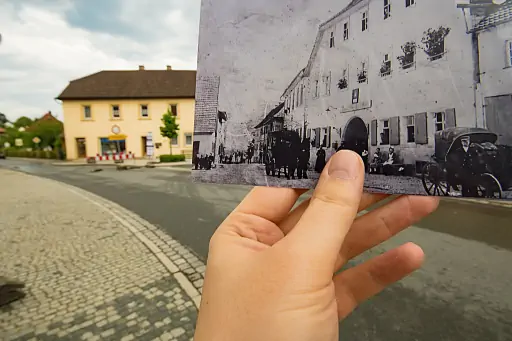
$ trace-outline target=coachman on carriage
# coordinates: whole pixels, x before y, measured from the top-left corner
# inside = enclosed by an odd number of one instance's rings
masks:
[[[496,145],[497,135],[485,129],[479,128],[468,128],[456,127],[437,132],[435,136],[435,153],[432,161],[424,166],[422,177],[423,186],[429,195],[447,196],[452,194],[450,190],[461,191],[463,197],[501,198],[503,190],[507,189],[511,186],[512,160],[512,149],[508,146]]]

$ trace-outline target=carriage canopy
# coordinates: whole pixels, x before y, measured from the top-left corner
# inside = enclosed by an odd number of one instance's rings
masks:
[[[453,127],[435,133],[435,155],[438,160],[446,160],[446,157],[450,152],[453,149],[461,146],[461,140],[465,137],[469,137],[471,143],[481,143],[485,142],[496,143],[498,136],[494,133],[482,128]]]

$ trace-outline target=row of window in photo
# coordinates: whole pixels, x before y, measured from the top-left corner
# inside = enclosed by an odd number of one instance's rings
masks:
[[[392,8],[392,0],[383,0],[383,19],[385,20],[391,18]],[[361,32],[366,32],[369,28],[369,11],[367,10],[361,13]],[[350,21],[348,20],[343,23],[343,41],[349,40],[351,34],[350,31]],[[329,46],[330,48],[334,48],[336,45],[336,41],[335,32],[333,29],[330,33]],[[413,7],[416,3],[417,0],[405,0],[405,8]]]
[[[122,140],[118,140],[112,141],[105,137],[100,137],[99,140],[100,144],[100,148],[101,154],[110,154],[123,153],[127,151],[126,147],[128,139]],[[182,135],[182,140],[185,146],[189,147],[193,145],[193,133],[186,133]],[[143,150],[147,150],[146,149],[147,136],[141,136],[141,146]],[[173,147],[179,147],[180,145],[178,139],[180,137],[176,137],[170,140]],[[159,148],[161,145],[161,143],[155,143],[155,147]],[[83,140],[85,144],[85,139],[83,139]]]
[[[111,104],[110,107],[110,119],[122,119],[121,110],[121,106],[117,104]],[[139,104],[139,118],[150,118],[150,112],[149,108],[150,108],[149,104]],[[91,105],[83,105],[83,120],[93,120],[93,114]],[[169,112],[174,116],[178,116],[178,104],[169,104],[168,107]],[[158,113],[161,114],[163,113]]]
[[[330,96],[332,87],[332,71],[329,71],[326,76],[322,76],[322,92],[321,92],[319,79],[314,81],[314,89],[312,98],[318,98],[321,96]],[[296,108],[301,106],[304,102],[305,85],[301,83],[292,93],[291,97],[287,98],[285,105],[286,111],[292,111]],[[413,49],[408,50],[400,59],[400,69],[405,70],[414,69],[416,62],[416,51]],[[386,77],[391,75],[393,71],[391,58],[391,54],[385,54],[378,73],[382,77]],[[368,62],[361,62],[360,66],[356,70],[357,84],[368,83]],[[348,89],[350,78],[350,66],[348,66],[341,71],[341,77],[336,84],[336,87],[341,90]],[[439,44],[440,53],[433,57],[427,58],[431,61],[440,59],[445,53],[444,42]],[[509,59],[512,64],[512,42],[509,46]],[[413,44],[412,41],[406,44]]]
[[[402,143],[401,136],[401,118],[405,120],[405,143],[428,144],[428,113],[424,112],[402,117],[398,116],[379,120],[372,120],[370,124],[367,124],[367,131],[372,146],[383,145],[399,145]],[[305,137],[311,139],[312,145],[317,148],[321,146],[325,148],[331,147],[336,148],[332,142],[332,131],[333,127],[308,128],[304,137],[303,128],[295,129],[302,139]],[[442,131],[447,128],[456,126],[455,109],[451,108],[444,111],[430,113],[434,122],[433,124],[434,132]],[[342,136],[343,129],[337,129],[337,135]]]

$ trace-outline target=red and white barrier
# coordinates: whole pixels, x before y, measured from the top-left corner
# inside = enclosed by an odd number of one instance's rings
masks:
[[[97,154],[95,158],[96,161],[112,161],[121,160],[134,159],[135,157],[133,153],[129,152],[129,153],[109,154],[102,154],[104,155]]]

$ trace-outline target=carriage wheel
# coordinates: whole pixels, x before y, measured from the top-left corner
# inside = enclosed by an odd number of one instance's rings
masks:
[[[436,163],[430,163],[425,165],[422,172],[422,180],[423,186],[428,195],[437,196],[449,196],[449,187],[448,183],[445,178],[444,170]]]
[[[489,173],[485,173],[480,176],[478,186],[477,184],[476,193],[477,197],[483,198],[487,198],[502,199],[502,188],[500,183],[495,176]]]

